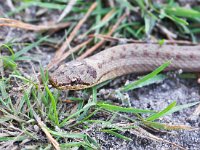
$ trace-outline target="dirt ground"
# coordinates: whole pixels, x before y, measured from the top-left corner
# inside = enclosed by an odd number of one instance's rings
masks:
[[[199,94],[200,86],[196,82],[196,80],[188,80],[175,78],[173,79],[168,79],[161,83],[145,87],[142,88],[129,93],[131,101],[133,107],[140,108],[146,108],[155,110],[159,110],[167,106],[174,101],[177,101],[177,104],[186,104],[186,103],[199,101],[200,96]],[[176,147],[172,147],[171,145],[164,142],[157,142],[144,138],[139,137],[129,133],[124,134],[134,140],[130,142],[126,142],[122,140],[100,133],[94,133],[100,140],[103,146],[103,149],[107,149],[111,148],[116,149],[132,149],[136,150],[140,149],[141,150],[146,149],[150,150],[157,149],[177,149]],[[178,144],[187,149],[194,150],[198,150],[200,147],[200,133],[199,129],[194,131],[174,131],[167,133],[155,133],[153,134],[158,135],[164,139]],[[168,116],[163,117],[162,122],[172,124],[174,123],[188,125],[196,128],[200,128],[200,120],[199,116],[191,118],[191,116],[195,109],[195,106],[181,111]]]
[[[153,110],[158,111],[166,107],[171,103],[175,101],[177,102],[177,105],[185,104],[200,101],[200,85],[198,84],[196,79],[181,79],[177,77],[169,77],[169,78],[160,83],[147,86],[128,92],[127,96],[129,97],[132,107],[144,109],[149,109]],[[189,150],[200,150],[200,116],[192,116],[193,113],[198,105],[194,106],[172,114],[173,115],[164,116],[160,122],[172,124],[177,124],[190,126],[194,128],[199,128],[190,131],[186,130],[165,132],[159,132],[155,130],[149,130],[149,132],[156,136],[181,146],[182,147]],[[131,132],[126,131],[123,135],[124,135],[132,139],[132,141],[126,141],[102,132],[98,131],[99,125],[94,125],[87,133],[97,141],[100,145],[101,149],[105,149],[122,150],[126,149],[129,150],[152,150],[156,149],[159,150],[176,149],[180,149],[170,144],[165,143],[167,142],[160,142],[145,138],[139,136],[130,131]],[[33,50],[29,51],[27,55],[38,59],[31,62],[30,61],[24,62],[19,62],[19,66],[20,70],[23,70],[25,76],[31,76],[33,70],[31,64],[37,73],[39,70],[39,63],[46,66],[54,55],[55,53],[54,49],[45,48],[45,46],[42,46]],[[24,42],[36,39],[34,33],[24,31],[20,29],[14,29],[7,27],[0,27],[0,44],[7,42],[13,39],[17,41]],[[121,77],[117,78],[113,83],[111,83],[104,88],[97,92],[99,97],[103,97],[102,90],[107,91],[112,90],[128,80],[132,81],[138,78],[134,75],[127,75],[129,76]],[[0,2],[1,13],[5,13],[7,9],[6,4],[2,4],[2,2]],[[13,49],[17,52],[21,47],[21,45],[16,45]],[[2,51],[3,56],[8,53],[3,51]],[[32,14],[28,10],[29,15]],[[14,18],[17,19],[18,15]],[[61,35],[57,35],[61,37],[63,33]],[[34,12],[34,6],[33,9]]]

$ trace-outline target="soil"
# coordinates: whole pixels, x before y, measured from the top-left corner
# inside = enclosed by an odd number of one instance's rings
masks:
[[[140,108],[156,110],[160,110],[164,108],[174,101],[176,101],[178,105],[185,104],[193,102],[198,102],[200,98],[200,88],[199,84],[197,84],[196,80],[190,80],[175,78],[177,79],[166,79],[161,83],[148,86],[129,92],[129,95],[131,100],[131,104],[133,107]],[[119,149],[121,150],[126,149],[130,149],[141,150],[146,149],[150,150],[157,149],[178,149],[171,145],[164,142],[157,142],[144,138],[139,137],[133,134],[127,133],[128,137],[129,137],[134,141],[128,142],[124,141],[113,136],[110,136],[106,134],[100,133],[96,133],[98,137],[103,149]],[[177,144],[181,146],[186,149],[193,150],[200,150],[200,133],[199,129],[197,130],[189,131],[185,130],[181,131],[174,131],[167,133],[160,133],[158,132],[154,134],[163,138],[164,139]],[[192,116],[193,113],[196,107],[191,107],[164,117],[160,121],[160,122],[172,124],[186,125],[191,126],[195,128],[200,128],[200,120],[199,116]]]
[[[148,109],[157,110],[161,110],[167,106],[174,101],[176,101],[178,105],[196,102],[200,101],[200,86],[195,79],[188,79],[172,78],[170,79],[165,79],[162,83],[150,85],[142,88],[137,89],[128,93],[128,97],[130,98],[132,107]],[[117,138],[108,134],[104,133],[98,131],[98,126],[94,126],[88,133],[97,140],[100,145],[102,149],[125,150],[123,149],[132,150],[142,150],[146,149],[150,150],[159,149],[177,149],[177,147],[173,147],[172,145],[165,142],[161,142],[153,141],[149,139],[140,137],[128,131],[123,134],[133,140],[128,142],[127,141]],[[153,134],[164,139],[177,144],[181,146],[186,149],[193,150],[200,150],[200,130],[194,130],[190,131],[184,130],[182,131],[173,131],[164,133],[158,132],[154,132]],[[200,116],[192,116],[193,112],[198,105],[191,107],[164,117],[160,121],[160,122],[172,124],[178,124],[191,126],[194,128],[200,128]],[[31,55],[37,57],[39,59],[37,63],[33,62],[35,64],[34,68],[39,71],[39,63],[45,66],[50,60],[53,54],[52,50],[45,50],[43,47],[38,50],[34,51],[30,51]],[[2,43],[6,41],[1,37],[7,37],[6,40],[7,42],[13,38],[20,37],[26,32],[20,30],[7,28],[0,28],[0,39],[3,39]],[[116,79],[115,83],[121,82],[125,82],[126,78],[123,77]],[[7,7],[3,8],[3,4],[1,8],[1,13],[6,11]],[[29,70],[27,72],[28,74],[33,71]],[[16,51],[20,49],[16,47]],[[110,87],[115,87],[111,85]],[[36,55],[32,55],[33,53]],[[27,68],[31,67],[24,67]]]

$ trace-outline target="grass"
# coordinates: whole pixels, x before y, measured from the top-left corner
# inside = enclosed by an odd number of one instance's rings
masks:
[[[43,66],[35,67],[41,76],[42,83],[39,83],[33,70],[29,70],[29,77],[25,76],[24,72],[20,66],[25,62],[34,62],[34,59],[26,54],[32,54],[38,47],[42,47],[45,42],[54,44],[61,40],[47,33],[36,33],[35,42],[25,43],[17,43],[10,41],[0,45],[0,49],[4,54],[0,58],[3,62],[3,68],[1,69],[0,90],[0,127],[3,132],[0,138],[1,148],[6,148],[8,143],[12,143],[10,146],[22,144],[25,149],[30,143],[38,149],[52,149],[52,139],[43,131],[46,129],[48,133],[52,136],[62,149],[74,148],[95,149],[99,149],[101,146],[91,133],[96,132],[106,133],[129,142],[133,139],[124,135],[125,131],[133,130],[141,126],[145,126],[160,130],[188,129],[188,126],[174,126],[167,124],[158,122],[162,117],[192,106],[199,104],[197,102],[179,105],[174,102],[159,111],[131,107],[130,105],[124,106],[114,103],[109,103],[106,98],[99,100],[98,95],[99,90],[112,81],[108,81],[90,89],[82,90],[81,94],[87,97],[82,96],[78,97],[76,93],[69,92],[69,96],[62,96],[67,94],[50,87],[48,81],[48,72],[45,72]],[[100,0],[96,0],[97,6],[85,24],[85,31],[79,30],[72,46],[76,45],[79,40],[77,36],[82,35],[86,36],[90,34],[106,34],[123,14],[125,10],[130,12],[129,16],[118,27],[112,36],[127,38],[133,38],[142,40],[146,40],[153,37],[157,38],[162,45],[166,41],[162,37],[166,37],[158,29],[156,25],[160,24],[166,28],[170,25],[175,33],[180,39],[185,39],[195,43],[199,40],[196,35],[200,33],[198,24],[200,16],[199,8],[195,7],[190,9],[182,7],[174,1],[170,0],[165,4],[155,4],[150,1],[138,0],[132,2],[126,1],[122,3],[118,0],[114,1],[117,3],[113,8],[104,6],[106,5]],[[26,13],[25,9],[31,10],[33,6],[42,11],[46,9],[50,14],[54,12],[60,12],[65,9],[67,0],[53,0],[50,2],[26,0],[20,2],[13,0],[14,5],[14,9],[4,13],[5,17],[14,17]],[[170,60],[152,72],[136,81],[120,87],[116,94],[123,96],[123,94],[145,86],[163,81],[167,76],[159,73],[170,64]],[[72,9],[69,16],[65,17],[62,21],[69,21],[73,23],[71,27],[67,28],[65,32],[66,37],[73,29],[92,4],[92,2],[88,2],[86,6],[82,0],[77,0],[76,4]],[[72,59],[83,53],[88,47],[86,46],[78,52],[73,54]],[[97,37],[88,46],[94,45],[100,41]],[[35,21],[39,18],[29,18],[29,21]],[[189,78],[193,78],[193,74],[189,74]],[[119,118],[127,124],[123,125]],[[100,119],[101,114],[105,114],[103,118]],[[41,121],[45,126],[40,126]],[[38,123],[37,117],[41,118]],[[71,17],[71,15],[76,15],[76,17]],[[21,44],[24,48],[19,48]]]

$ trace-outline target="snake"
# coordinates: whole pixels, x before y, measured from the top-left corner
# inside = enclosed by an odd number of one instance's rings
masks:
[[[132,73],[147,73],[152,71],[160,66],[164,63],[170,59],[172,63],[163,71],[177,70],[181,69],[185,72],[200,72],[200,45],[169,45],[165,44],[161,45],[157,44],[139,43],[134,43],[130,44],[127,44],[115,46],[106,49],[94,55],[84,59],[80,60],[73,60],[69,62],[65,63],[61,65],[54,71],[49,74],[49,80],[53,87],[62,90],[79,90],[91,87],[98,84],[108,80],[113,79],[120,76]]]

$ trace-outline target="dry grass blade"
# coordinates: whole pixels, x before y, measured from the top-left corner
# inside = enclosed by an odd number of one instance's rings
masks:
[[[115,14],[115,11],[117,10],[113,9],[107,13],[102,19],[102,23],[103,22],[109,19],[110,17],[111,16],[112,16],[114,12]]]
[[[96,1],[95,3],[93,3],[87,12],[85,16],[81,19],[73,30],[70,34],[69,36],[59,49],[57,51],[55,55],[54,60],[58,59],[61,55],[62,57],[62,55],[67,48],[71,41],[72,41],[76,34],[79,30],[82,25],[87,19],[94,9],[95,9],[97,5]]]
[[[173,33],[164,26],[160,25],[162,24],[157,24],[157,26],[160,30],[162,32],[166,35],[166,37],[172,41],[173,41],[173,39],[177,38],[177,35],[174,33]]]
[[[192,131],[195,130],[199,130],[199,128],[195,128],[190,126],[181,124],[179,125],[174,125],[162,123],[152,122],[144,121],[144,123],[146,126],[147,128],[147,126],[152,128],[153,129],[169,130],[188,130]]]
[[[184,125],[167,125],[166,123],[165,127],[170,130],[200,130],[198,128],[194,128],[190,126]]]
[[[110,7],[114,7],[115,5],[115,4],[113,0],[109,0],[108,2],[110,6]]]
[[[27,121],[23,120],[17,116],[10,114],[6,114],[8,115],[4,115],[4,118],[8,118],[18,121],[16,122],[24,123]]]
[[[104,39],[102,40],[98,43],[89,49],[79,57],[78,56],[78,60],[79,60],[83,59],[91,54],[98,48],[104,44],[105,40]],[[119,25],[124,19],[127,15],[126,13],[122,15],[116,23],[111,29],[107,35],[110,36],[112,35]]]
[[[109,21],[109,19],[116,11],[117,10],[113,9],[107,13],[101,20],[101,22],[106,22],[108,19]],[[87,36],[87,32],[86,32],[78,37],[82,38],[81,39],[85,38]]]
[[[113,37],[108,35],[98,34],[92,34],[88,36],[92,38],[94,37],[106,40],[107,41],[109,41],[114,42],[112,41],[123,43],[146,43],[146,41],[136,40],[132,39],[120,38]],[[188,45],[198,45],[195,43],[193,43],[189,41],[181,40],[164,40],[164,43],[167,44],[173,44]],[[159,44],[159,41],[157,40],[153,40],[155,41],[149,41],[149,43],[155,44]]]
[[[88,39],[88,40],[71,49],[63,54],[62,57],[61,57],[57,60],[56,61],[52,61],[48,64],[47,69],[48,67],[48,70],[52,69],[53,67],[57,65],[68,57],[68,56],[77,51],[81,48],[88,44],[92,39]]]
[[[182,74],[182,70],[167,74],[165,72],[158,74],[173,61],[168,69],[173,69],[173,65],[177,64],[180,68],[198,71],[198,57],[200,60],[200,51],[197,53],[200,42],[200,28],[197,2],[184,4],[186,0],[166,2],[162,1],[138,0],[134,1],[106,0],[85,1],[77,0],[21,0],[1,0],[0,5],[0,113],[0,149],[53,149],[57,150],[64,149],[100,149],[109,145],[110,149],[118,149],[122,147],[127,150],[136,147],[140,149],[199,149],[199,137],[200,131],[198,119],[200,112],[200,106],[194,111],[200,102],[197,102],[200,96],[198,84],[192,82],[199,76],[194,73],[186,73]],[[113,56],[113,51],[105,53],[105,57],[97,56],[97,69],[94,61],[87,61],[86,66],[74,63],[86,60],[90,56],[108,47],[125,44],[123,49],[119,48],[119,55]],[[138,71],[144,68],[144,73],[138,73],[103,82],[102,77],[98,78],[101,73],[106,77],[106,71],[109,75],[132,71]],[[93,81],[101,84],[85,89],[74,91],[57,88],[69,85],[79,88],[82,83],[88,87]],[[117,63],[124,68],[120,70],[105,71]],[[130,66],[132,55],[136,55],[136,65]],[[71,66],[55,70],[66,63]],[[135,99],[138,101],[131,104],[131,99]],[[121,60],[115,63],[112,58]],[[167,52],[161,50],[166,46]],[[58,86],[51,84],[53,80]],[[194,113],[192,117],[185,115]],[[147,75],[145,70],[152,72]],[[160,66],[155,70],[155,64]],[[154,48],[156,52],[149,52]],[[175,49],[168,53],[169,49]],[[177,82],[180,77],[181,83]],[[132,51],[127,53],[127,49]]]
[[[198,117],[200,114],[200,105],[198,105],[198,106],[190,117]]]
[[[22,22],[17,20],[5,18],[0,18],[0,26],[7,26],[11,27],[24,29],[38,32],[48,30],[56,30],[68,27],[71,23],[67,22],[69,23],[50,24],[52,23],[50,23],[46,25],[34,25]]]
[[[42,130],[46,135],[49,140],[52,144],[56,150],[60,150],[60,148],[59,144],[52,136],[45,127],[45,124],[42,122],[40,117],[34,112],[33,114],[35,119],[36,119],[36,120],[38,124]]]
[[[7,3],[10,9],[13,11],[15,10],[15,8],[13,4],[12,0],[6,0]]]
[[[57,22],[60,22],[71,10],[76,3],[77,0],[70,0],[68,4],[63,12],[60,16]]]
[[[88,36],[90,37],[94,37],[106,40],[107,41],[109,41],[114,42],[112,41],[127,43],[145,43],[145,41],[136,40],[132,39],[121,38],[113,37],[108,35],[98,34],[92,34]]]

